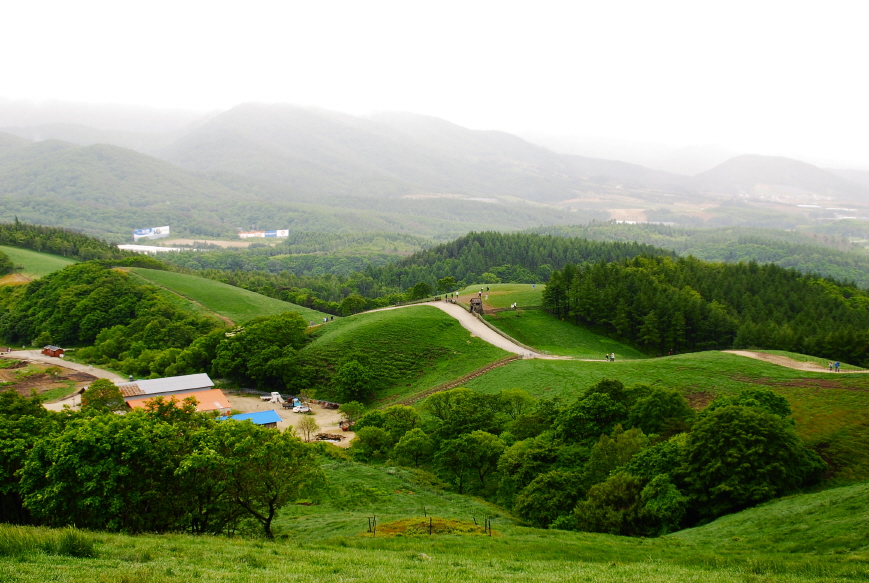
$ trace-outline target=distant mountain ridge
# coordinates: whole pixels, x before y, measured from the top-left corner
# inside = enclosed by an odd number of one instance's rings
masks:
[[[795,205],[817,201],[818,206],[869,205],[869,173],[843,170],[831,171],[784,157],[739,155],[693,177],[655,170],[637,164],[558,153],[505,132],[472,130],[431,116],[390,112],[361,117],[308,107],[247,103],[220,113],[197,117],[168,116],[149,134],[118,123],[98,127],[68,123],[69,111],[59,124],[39,116],[40,125],[9,127],[11,133],[0,133],[0,203],[7,202],[0,213],[10,220],[17,212],[29,220],[68,221],[50,223],[116,236],[142,224],[174,224],[189,235],[227,236],[239,230],[258,226],[340,231],[351,229],[403,232],[435,237],[455,236],[479,228],[514,229],[612,219],[700,224],[735,225],[793,227],[806,213]],[[791,210],[752,207],[744,202],[791,204]],[[841,218],[821,209],[809,220]],[[709,159],[722,153],[711,150],[699,153]],[[77,205],[64,214],[59,211],[64,204]],[[730,204],[739,197],[741,207]]]
[[[863,185],[813,165],[788,158],[756,155],[742,155],[733,158],[710,170],[697,175],[690,181],[693,187],[700,190],[716,190],[733,194],[747,192],[759,184],[787,186],[814,193],[821,196],[842,197],[863,202],[869,202],[869,186]]]

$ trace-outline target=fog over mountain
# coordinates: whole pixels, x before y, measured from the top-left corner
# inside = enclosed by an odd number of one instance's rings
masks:
[[[746,154],[730,157],[731,152],[714,147],[675,148],[642,143],[628,153],[648,165],[610,158],[567,154],[506,132],[473,130],[437,117],[387,111],[361,116],[287,104],[245,103],[222,112],[195,115],[189,112],[110,108],[102,119],[92,107],[84,107],[77,118],[75,104],[27,109],[0,103],[0,119],[39,123],[0,128],[0,213],[118,235],[139,222],[182,225],[188,234],[231,235],[236,229],[278,220],[281,225],[330,230],[354,228],[425,232],[432,236],[483,227],[506,229],[606,220],[703,225],[793,228],[802,222],[869,215],[869,179],[864,172],[842,169],[831,171],[794,159]],[[631,146],[614,140],[605,145],[611,153]],[[363,221],[346,220],[347,213],[372,213]]]

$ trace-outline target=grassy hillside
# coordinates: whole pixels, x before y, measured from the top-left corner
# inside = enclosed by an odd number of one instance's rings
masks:
[[[558,319],[554,316],[542,310],[519,310],[502,312],[485,317],[486,321],[518,341],[547,353],[585,359],[604,359],[604,354],[615,353],[617,360],[628,359],[647,358],[644,354],[632,347],[621,342],[593,332],[587,329]]]
[[[16,266],[21,265],[23,268],[19,273],[24,276],[33,279],[41,277],[62,269],[67,266],[77,262],[74,260],[54,255],[8,246],[0,246],[0,250],[8,256]]]
[[[542,294],[545,289],[545,284],[536,285],[532,284],[472,284],[458,292],[462,295],[477,295],[481,288],[490,288],[483,292],[489,298],[484,300],[484,305],[488,308],[506,308],[515,303],[520,307],[530,307],[542,305]]]
[[[306,320],[321,321],[326,314],[252,292],[216,281],[178,273],[139,268],[132,268],[132,272],[149,282],[165,288],[199,304],[207,310],[214,312],[236,323],[241,323],[258,316],[273,315],[289,311],[298,311]]]
[[[836,483],[852,483],[869,478],[869,375],[860,374],[808,373],[722,352],[707,352],[644,360],[601,362],[522,360],[500,367],[466,383],[467,388],[492,394],[508,387],[521,388],[536,396],[574,398],[587,387],[605,378],[619,379],[627,385],[638,383],[679,390],[699,409],[719,394],[725,394],[760,385],[786,397],[791,405],[797,425],[797,431],[807,444],[817,450],[830,466],[829,477]]]
[[[793,553],[842,554],[856,554],[869,562],[869,482],[856,485],[832,489],[814,493],[787,497],[738,513],[724,516],[707,525],[674,533],[671,537],[697,544],[714,545],[723,549],[740,549],[746,546],[758,550]]]
[[[453,318],[436,308],[425,306],[414,307],[365,313],[331,322],[315,332],[314,341],[300,352],[305,363],[317,376],[318,391],[325,390],[335,369],[351,358],[365,363],[384,385],[378,393],[380,404],[388,403],[455,379],[507,356],[506,352],[474,337]]]
[[[674,581],[800,583],[867,580],[869,565],[865,544],[865,504],[860,512],[860,497],[867,495],[866,486],[790,498],[718,520],[708,526],[658,539],[635,539],[606,535],[525,528],[478,501],[431,487],[422,475],[403,470],[370,467],[332,460],[323,465],[330,481],[309,504],[286,507],[278,521],[279,536],[273,541],[179,535],[129,535],[41,529],[0,525],[0,580],[26,583],[48,581],[134,583],[285,581],[314,582],[334,580],[432,582],[480,581],[485,582],[521,581],[540,582],[571,581],[669,583]],[[397,518],[421,526],[430,517],[436,526],[452,519],[469,534],[395,534]],[[473,520],[493,516],[493,537],[474,532]],[[377,516],[378,536],[368,534],[368,518]],[[784,544],[773,540],[777,533],[788,536]]]

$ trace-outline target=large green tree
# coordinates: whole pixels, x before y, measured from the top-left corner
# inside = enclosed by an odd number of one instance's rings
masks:
[[[730,405],[713,410],[699,417],[688,437],[681,477],[686,486],[686,490],[694,499],[701,516],[714,517],[755,505],[817,481],[820,477],[825,465],[818,455],[803,446],[790,423],[778,416],[756,407]]]

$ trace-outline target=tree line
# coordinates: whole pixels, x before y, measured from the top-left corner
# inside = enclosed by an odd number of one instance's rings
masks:
[[[371,309],[421,297],[420,290],[448,292],[476,283],[534,283],[548,281],[553,271],[575,262],[616,261],[641,255],[658,256],[675,254],[648,245],[624,242],[603,242],[528,233],[472,232],[453,241],[421,251],[403,259],[384,257],[381,265],[376,261],[359,262],[357,270],[340,270],[324,273],[319,269],[306,268],[293,272],[289,264],[310,261],[325,265],[350,259],[300,256],[269,257],[265,255],[224,251],[210,253],[201,258],[192,252],[168,255],[165,260],[189,273],[214,279],[266,295],[336,315],[348,315],[360,309]],[[455,285],[450,289],[442,289],[439,281],[452,277]]]
[[[475,494],[505,506],[533,526],[637,536],[657,536],[743,509],[819,482],[826,464],[797,438],[788,401],[766,389],[749,389],[738,394],[721,396],[700,413],[693,412],[680,392],[641,385],[626,387],[619,381],[605,379],[585,390],[573,403],[555,399],[535,399],[517,388],[486,396],[463,388],[430,395],[419,409],[398,405],[364,414],[355,426],[357,435],[349,451],[358,459],[370,463],[400,464],[430,470],[461,493]]]
[[[119,249],[114,245],[99,239],[80,233],[65,229],[31,224],[21,222],[16,218],[13,223],[0,223],[0,245],[13,246],[85,261],[97,259],[110,260],[125,259],[135,257],[131,252],[123,251]]]
[[[669,352],[732,348],[757,348],[776,349],[831,357],[856,364],[869,364],[869,293],[852,285],[802,274],[772,264],[760,265],[754,262],[733,264],[703,262],[694,258],[638,257],[630,260],[569,265],[553,274],[543,296],[544,306],[558,317],[569,319],[579,325],[593,326],[636,344],[655,354],[665,354]]]
[[[230,534],[260,531],[271,539],[273,519],[281,508],[324,480],[314,448],[301,442],[292,431],[282,432],[245,422],[215,420],[212,416],[196,412],[196,400],[152,399],[147,408],[116,415],[103,399],[85,400],[81,411],[57,413],[45,410],[37,396],[26,398],[13,391],[0,392],[0,521],[130,532],[187,532],[197,534]]]

